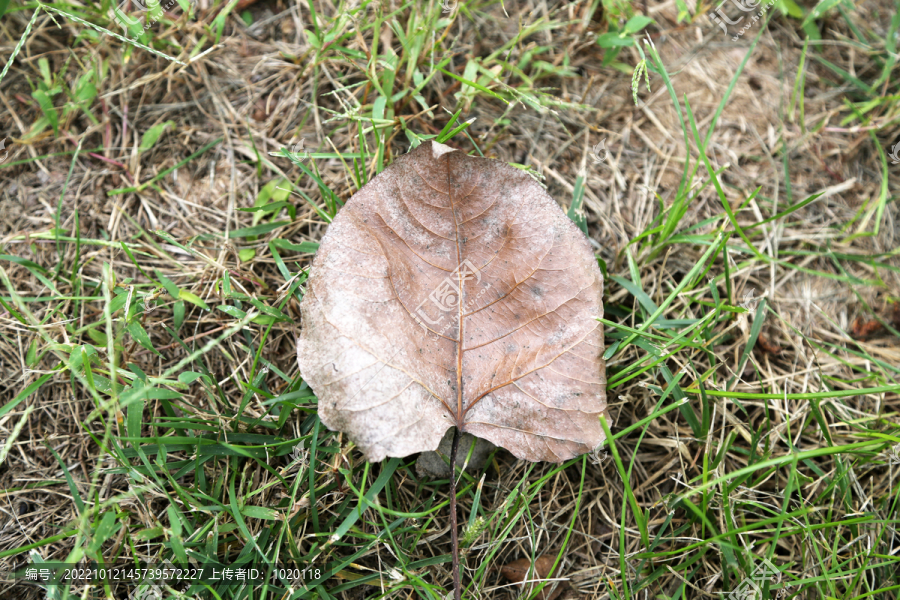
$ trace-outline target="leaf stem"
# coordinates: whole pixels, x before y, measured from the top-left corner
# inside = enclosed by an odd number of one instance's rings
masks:
[[[460,432],[459,427],[455,427],[450,454],[450,522],[452,549],[452,569],[455,600],[461,600],[461,589],[459,563],[458,529],[457,520],[456,493],[456,475],[455,470],[456,460],[460,438]]]

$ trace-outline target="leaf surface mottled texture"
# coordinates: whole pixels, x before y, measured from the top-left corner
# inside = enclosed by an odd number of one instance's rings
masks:
[[[598,417],[606,408],[602,318],[602,275],[585,237],[541,186],[525,173],[497,160],[471,157],[437,143],[425,143],[397,160],[350,199],[331,224],[315,257],[301,309],[303,322],[297,350],[301,374],[318,396],[320,418],[329,429],[345,432],[371,461],[435,449],[451,425],[503,447],[521,459],[559,462],[590,451],[604,440]]]

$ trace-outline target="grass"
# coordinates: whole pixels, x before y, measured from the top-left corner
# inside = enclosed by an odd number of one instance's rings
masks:
[[[564,581],[585,598],[718,598],[763,568],[762,597],[888,599],[900,594],[897,473],[900,468],[897,171],[889,153],[900,117],[896,72],[897,7],[886,1],[857,7],[824,1],[811,10],[782,0],[735,43],[704,17],[705,6],[650,4],[648,20],[639,5],[585,0],[569,3],[423,3],[180,3],[146,30],[116,24],[110,3],[9,3],[0,24],[3,47],[14,56],[2,71],[3,130],[13,137],[0,198],[0,570],[7,598],[121,598],[153,588],[151,580],[46,588],[9,577],[8,571],[46,561],[253,565],[265,572],[265,585],[162,585],[165,598],[446,598],[451,588],[448,481],[419,477],[414,456],[368,465],[347,439],[319,424],[314,394],[297,373],[294,346],[308,265],[328,224],[352,194],[409,148],[431,139],[513,163],[541,180],[591,239],[607,279],[605,319],[610,413],[608,443],[596,452],[559,465],[523,463],[498,449],[482,473],[459,473],[458,498],[465,598],[533,598]],[[514,586],[498,575],[500,565],[546,554],[556,557],[549,582]],[[323,571],[302,581],[274,576],[276,567],[296,564]],[[604,164],[589,164],[589,150],[608,137]]]

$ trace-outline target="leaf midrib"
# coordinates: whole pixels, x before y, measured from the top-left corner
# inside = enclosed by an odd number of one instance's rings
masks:
[[[464,287],[461,278],[461,270],[462,262],[459,238],[459,225],[453,199],[453,188],[451,184],[450,156],[454,153],[449,151],[445,156],[447,172],[447,190],[448,200],[453,218],[455,231],[455,242],[457,253],[457,266],[456,270],[458,295],[458,333],[456,341],[457,371],[457,411],[455,415],[457,431],[462,432],[463,428],[462,418],[464,414],[462,405],[463,399],[462,362],[463,347],[462,341],[464,333],[463,302]]]

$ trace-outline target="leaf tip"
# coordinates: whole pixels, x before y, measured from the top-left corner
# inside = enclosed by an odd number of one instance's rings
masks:
[[[455,151],[455,149],[447,145],[432,141],[432,150],[433,158],[436,160],[445,154]]]

